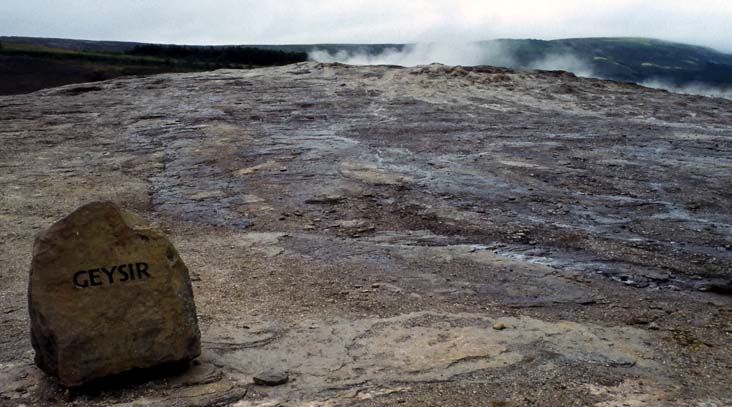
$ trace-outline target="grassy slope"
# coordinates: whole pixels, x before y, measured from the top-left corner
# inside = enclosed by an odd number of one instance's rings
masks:
[[[0,36],[0,42],[5,42],[30,45],[40,47],[78,51],[116,52],[119,53],[127,51],[133,48],[139,43],[130,42],[108,41],[100,41],[54,38],[28,37],[10,36]]]
[[[0,51],[0,95],[26,93],[45,88],[67,84],[103,80],[126,75],[146,75],[169,72],[190,72],[226,68],[248,69],[253,66],[248,64],[221,62],[191,58],[180,59],[141,55],[130,55],[118,52],[95,50],[80,50],[81,46],[74,46],[74,40],[55,40],[34,42],[30,41],[12,42],[2,41]],[[55,48],[54,44],[67,44],[69,48]]]
[[[168,72],[180,72],[199,71],[212,68],[211,64],[187,61],[179,61],[143,56],[133,56],[110,52],[82,51],[47,47],[23,43],[13,43],[3,42],[0,52],[0,94],[17,94],[30,92],[44,88],[69,84],[103,80],[126,75],[144,75]]]

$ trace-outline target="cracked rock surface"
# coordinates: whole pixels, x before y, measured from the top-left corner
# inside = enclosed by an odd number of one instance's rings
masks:
[[[732,359],[732,101],[667,93],[627,84],[580,78],[560,72],[520,72],[488,67],[366,67],[306,63],[275,68],[116,79],[92,87],[75,85],[0,98],[0,325],[0,405],[179,406],[329,406],[642,405],[671,406],[732,404],[729,373]],[[167,232],[190,271],[199,317],[202,354],[190,369],[127,385],[68,392],[33,366],[26,294],[33,236],[80,205],[95,200],[110,200],[142,214]],[[265,371],[287,372],[289,382],[275,387],[255,385],[251,377]]]

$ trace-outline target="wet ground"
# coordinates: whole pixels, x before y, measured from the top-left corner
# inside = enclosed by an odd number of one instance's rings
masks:
[[[278,68],[133,78],[44,90],[33,94],[0,98],[0,261],[0,324],[0,405],[228,405],[241,406],[340,405],[374,406],[403,405],[597,405],[720,406],[732,404],[732,206],[732,101],[674,94],[627,84],[577,78],[565,73],[514,72],[497,68],[396,67],[353,67],[308,63]],[[65,391],[34,367],[29,339],[25,289],[34,234],[85,202],[109,198],[155,222],[170,234],[192,274],[203,340],[203,354],[188,372],[137,384],[86,391]],[[269,368],[289,371],[289,383],[270,388],[252,384],[252,375]]]

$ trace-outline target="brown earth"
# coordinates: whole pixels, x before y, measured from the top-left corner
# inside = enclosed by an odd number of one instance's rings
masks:
[[[0,405],[176,406],[203,405],[263,406],[294,405],[416,406],[592,405],[719,406],[732,404],[732,298],[732,101],[674,94],[626,84],[578,78],[566,73],[518,72],[493,68],[416,67],[353,67],[308,63],[268,69],[163,75],[49,89],[26,95],[0,97],[0,261],[0,325]],[[34,235],[75,208],[92,200],[113,200],[167,229],[191,273],[202,334],[202,356],[186,373],[121,380],[104,387],[66,391],[33,365],[26,305],[27,278]],[[272,369],[289,371],[289,383],[275,387],[253,385],[252,375]]]

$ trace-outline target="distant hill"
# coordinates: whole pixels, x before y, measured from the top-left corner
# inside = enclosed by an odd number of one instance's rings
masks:
[[[709,48],[645,38],[578,38],[546,41],[529,39],[502,39],[475,43],[485,56],[480,63],[522,69],[567,70],[586,76],[644,84],[654,82],[675,86],[699,85],[732,90],[732,56]],[[185,46],[185,57],[173,46],[151,46],[156,52],[150,52],[150,45],[132,42],[96,41],[47,38],[17,37],[0,37],[0,44],[10,45],[0,51],[0,94],[19,93],[59,84],[104,79],[121,75],[185,71],[196,71],[228,67],[239,68],[258,64],[246,64],[239,54],[224,46]],[[285,53],[273,58],[287,63],[307,59],[307,53],[318,50],[334,55],[379,55],[385,52],[409,52],[415,44],[327,44],[261,45],[237,46]],[[54,52],[51,56],[19,52],[23,47],[41,52]],[[274,56],[259,52],[256,61],[270,61]]]
[[[732,56],[709,48],[644,38],[581,38],[548,41],[534,40],[498,40],[494,42],[483,42],[482,45],[499,44],[510,52],[516,63],[516,67],[531,67],[552,56],[571,55],[591,69],[593,76],[610,79],[639,83],[655,80],[659,80],[679,86],[694,83],[702,83],[714,86],[732,86]]]
[[[6,42],[31,45],[42,47],[81,51],[106,52],[127,52],[140,45],[151,45],[146,43],[135,42],[103,41],[51,38],[8,36],[0,36],[0,42]],[[377,53],[387,49],[402,49],[407,44],[398,44],[306,44],[284,45],[250,44],[231,44],[235,46],[242,46],[289,52],[309,52],[315,49],[320,49],[335,53],[339,51]],[[202,48],[221,48],[227,46],[191,46]],[[159,45],[174,45],[172,44],[155,44]]]
[[[214,47],[163,45],[115,42],[98,42],[92,41],[18,37],[0,37],[0,95],[27,93],[45,88],[74,83],[99,81],[121,76],[154,74],[170,72],[195,72],[226,68],[245,69],[255,67],[280,65],[306,61],[308,57],[306,53],[238,46]]]
[[[0,36],[0,42],[6,42],[18,44],[22,44],[48,48],[63,49],[73,51],[111,52],[126,52],[140,43],[131,42],[109,41],[100,41],[71,39],[49,38],[11,36]]]

